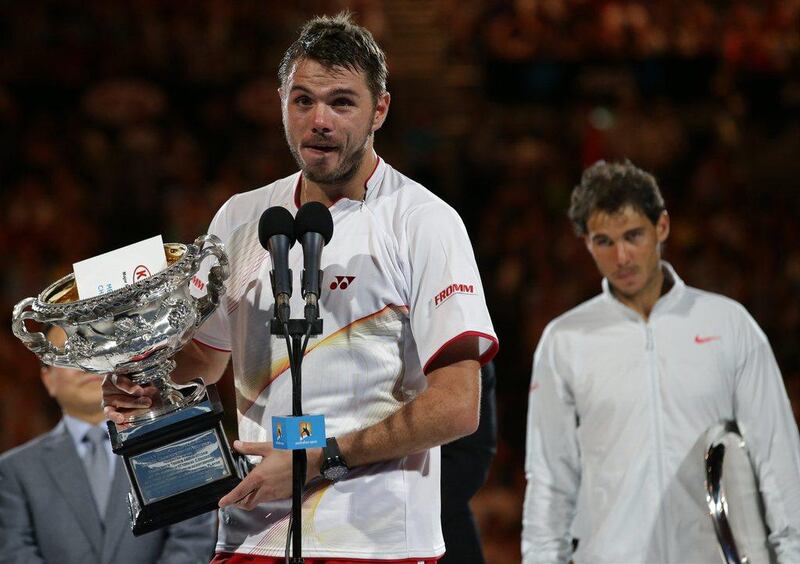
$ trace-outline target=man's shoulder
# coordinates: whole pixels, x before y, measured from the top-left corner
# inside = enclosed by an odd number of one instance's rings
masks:
[[[212,224],[217,232],[229,235],[236,231],[240,226],[258,221],[262,213],[271,206],[277,206],[290,207],[294,194],[294,189],[296,185],[299,173],[295,173],[289,176],[252,190],[235,194],[226,201],[217,213]]]
[[[378,204],[384,204],[392,209],[394,214],[408,212],[416,210],[445,211],[454,211],[450,205],[423,185],[405,175],[386,163],[386,168],[377,199]]]
[[[570,309],[555,318],[548,324],[548,328],[551,332],[571,330],[577,328],[584,328],[591,323],[603,319],[607,319],[608,314],[611,310],[606,298],[603,294],[599,294]]]
[[[750,317],[750,315],[742,304],[735,300],[724,295],[690,286],[686,286],[682,302],[687,304],[694,310],[701,312],[704,316],[715,313],[728,316],[737,316]]]
[[[58,439],[57,434],[59,432],[59,426],[57,428],[49,431],[1,454],[0,455],[0,466],[5,468],[21,466],[38,458],[47,445]]]
[[[551,320],[545,328],[539,341],[537,349],[552,347],[560,343],[570,342],[575,336],[588,335],[597,335],[597,330],[615,321],[614,310],[609,305],[603,294],[600,294],[574,307]]]

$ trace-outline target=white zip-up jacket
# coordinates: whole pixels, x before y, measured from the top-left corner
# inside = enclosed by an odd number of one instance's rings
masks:
[[[705,500],[703,455],[705,430],[721,420],[735,419],[748,445],[765,505],[770,542],[782,563],[800,564],[800,438],[778,367],[765,335],[741,305],[725,297],[686,286],[667,263],[661,263],[674,280],[674,286],[656,302],[648,321],[613,297],[606,279],[602,293],[549,323],[535,352],[529,401],[526,466],[528,484],[524,504],[522,547],[524,563],[566,563],[571,557],[576,564],[717,563],[721,560]],[[577,550],[572,554],[572,537],[579,539]]]

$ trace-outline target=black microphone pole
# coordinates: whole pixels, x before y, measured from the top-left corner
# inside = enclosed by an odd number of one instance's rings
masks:
[[[295,236],[302,242],[304,251],[303,296],[306,300],[303,319],[290,319],[288,298],[291,294],[291,272],[288,268],[288,249],[291,244],[286,247],[286,271],[288,275],[288,291],[284,285],[283,268],[279,271],[273,256],[274,271],[271,275],[276,302],[275,316],[270,325],[270,334],[281,335],[286,339],[292,380],[292,416],[297,417],[303,415],[302,404],[302,363],[309,337],[322,334],[323,322],[319,317],[318,300],[320,296],[322,274],[320,264],[322,247],[330,240],[333,230],[332,218],[327,208],[318,202],[310,202],[301,207],[293,221],[292,244]],[[293,454],[292,507],[291,531],[292,549],[291,564],[303,564],[302,549],[302,498],[307,472],[307,452],[303,449],[294,449]],[[283,208],[275,207],[264,212],[259,225],[259,234],[262,245],[266,247],[265,240],[261,238],[262,223],[268,223],[273,219],[286,223],[284,212],[291,218],[291,214]],[[286,296],[285,305],[279,299],[281,289]],[[284,210],[278,211],[265,220],[267,213],[274,209]],[[264,234],[273,233],[275,229],[264,227]],[[275,248],[282,251],[283,247],[277,242]]]
[[[270,327],[270,334],[282,336],[286,339],[287,353],[289,357],[292,382],[293,416],[302,415],[301,393],[300,364],[302,360],[302,349],[300,338],[305,332],[305,328],[297,326],[297,320],[290,319],[290,299],[292,292],[292,272],[288,265],[288,252],[295,242],[294,219],[288,210],[279,206],[274,206],[267,209],[259,219],[258,234],[260,243],[270,254],[273,266],[270,275],[272,289],[275,300],[274,315]],[[292,514],[292,534],[295,545],[295,557],[291,560],[292,564],[303,564],[301,553],[302,542],[300,529],[295,527],[301,520],[302,489],[305,482],[300,482],[298,476],[305,474],[305,450],[293,450],[293,491]]]

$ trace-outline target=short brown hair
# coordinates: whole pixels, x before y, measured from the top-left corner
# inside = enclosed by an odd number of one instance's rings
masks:
[[[300,60],[311,59],[330,69],[338,67],[358,72],[363,71],[366,76],[366,81],[374,101],[385,92],[388,72],[384,53],[368,30],[353,23],[350,12],[342,12],[333,17],[321,16],[313,18],[304,25],[297,40],[288,48],[281,61],[278,74],[281,86],[284,86],[294,64]]]
[[[614,213],[629,205],[646,216],[655,225],[665,209],[665,203],[655,179],[651,174],[637,167],[627,160],[623,163],[609,163],[600,160],[584,171],[580,182],[573,190],[568,214],[578,236],[587,235],[587,220],[596,211]]]

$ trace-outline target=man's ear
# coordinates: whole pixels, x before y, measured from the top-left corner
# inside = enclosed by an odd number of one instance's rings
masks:
[[[583,237],[584,244],[588,253],[593,257],[594,257],[594,255],[592,243],[592,239],[589,234],[584,234]]]
[[[387,92],[385,92],[378,96],[375,106],[372,128],[372,132],[374,132],[381,128],[386,119],[391,101],[391,95]]]
[[[52,368],[46,365],[42,365],[40,369],[40,375],[42,382],[48,393],[49,397],[54,397],[54,385],[52,379]]]
[[[670,218],[668,213],[665,209],[661,214],[656,224],[656,230],[659,243],[663,243],[668,238],[670,231]]]

